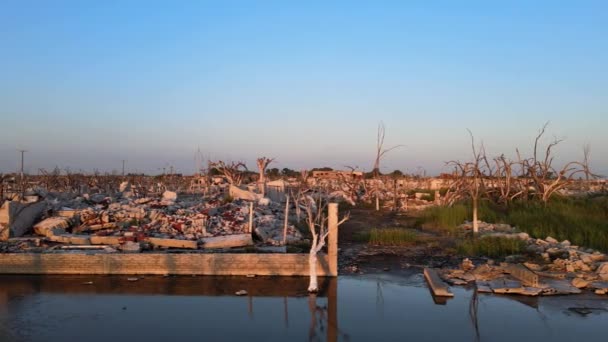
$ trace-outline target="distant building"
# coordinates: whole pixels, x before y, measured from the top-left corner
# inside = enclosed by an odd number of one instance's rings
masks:
[[[363,178],[363,172],[359,171],[346,171],[334,170],[332,171],[312,171],[312,177],[318,179],[336,179],[349,178],[356,179]]]

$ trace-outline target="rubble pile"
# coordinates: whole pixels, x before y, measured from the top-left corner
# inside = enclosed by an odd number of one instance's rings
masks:
[[[38,251],[41,245],[51,247],[55,244],[84,245],[108,245],[124,252],[135,252],[157,248],[186,248],[191,249],[233,247],[253,245],[252,234],[256,237],[256,245],[282,245],[285,217],[283,204],[261,198],[254,203],[243,199],[231,199],[221,192],[210,195],[181,195],[167,190],[159,196],[135,198],[128,184],[122,183],[118,193],[110,195],[101,193],[78,195],[50,193],[43,199],[35,203],[7,202],[0,213],[0,226],[4,227],[3,231],[5,243],[0,243],[0,252]],[[287,228],[286,242],[291,243],[302,240],[302,234],[290,223]],[[288,222],[294,222],[295,216],[290,215]],[[19,238],[27,234],[35,234],[33,237]]]
[[[445,269],[440,272],[443,279],[451,285],[464,285],[475,284],[478,292],[484,292],[518,294],[531,296],[546,295],[577,294],[585,290],[593,291],[601,295],[608,294],[608,256],[598,251],[583,248],[573,245],[567,240],[561,242],[551,237],[543,239],[532,238],[526,233],[518,232],[516,228],[503,224],[491,224],[479,222],[481,238],[489,236],[519,239],[526,242],[526,255],[516,255],[505,257],[507,262],[496,265],[492,259],[476,267],[470,259],[464,259],[459,269]],[[470,223],[466,223],[460,227],[467,230],[472,228]],[[525,262],[518,263],[519,259]]]

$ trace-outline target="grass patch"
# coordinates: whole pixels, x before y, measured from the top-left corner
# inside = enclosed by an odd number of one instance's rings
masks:
[[[525,250],[525,242],[521,240],[501,237],[487,237],[483,238],[470,238],[459,241],[456,248],[459,254],[467,256],[483,256],[493,258],[498,258],[521,253]]]
[[[418,237],[417,233],[413,231],[408,229],[392,228],[373,228],[369,233],[369,243],[374,245],[395,246],[401,246],[414,244],[418,241]]]
[[[535,237],[540,238],[551,236],[559,240],[568,240],[577,245],[608,251],[608,197],[600,197],[598,198],[557,198],[545,206],[538,203],[520,203],[513,206],[507,213],[506,222],[517,227]]]
[[[552,199],[547,205],[534,201],[513,203],[509,208],[500,207],[486,201],[480,203],[478,214],[481,221],[493,223],[506,223],[516,227],[536,238],[544,238],[551,236],[559,240],[568,240],[576,245],[588,247],[608,252],[608,196],[590,198],[569,198],[557,197]],[[432,207],[422,212],[418,223],[427,228],[436,229],[449,235],[458,235],[456,228],[466,220],[472,220],[472,206],[467,202],[462,202],[450,207]]]
[[[369,243],[370,239],[370,232],[368,231],[357,231],[359,232],[355,232],[352,236],[352,240],[356,242],[365,243]]]

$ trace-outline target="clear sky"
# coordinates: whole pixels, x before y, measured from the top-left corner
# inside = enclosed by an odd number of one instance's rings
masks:
[[[386,145],[406,145],[386,156],[382,172],[398,169],[414,173],[419,166],[437,174],[448,159],[464,159],[470,155],[467,127],[486,145],[489,154],[513,155],[516,147],[528,152],[539,128],[550,119],[549,139],[555,136],[567,138],[556,150],[559,161],[580,158],[583,144],[591,143],[593,168],[608,175],[608,1],[371,1],[46,1],[2,0],[0,6],[0,172],[16,171],[20,162],[17,148],[26,148],[26,171],[59,166],[84,171],[121,169],[121,160],[127,159],[127,171],[158,173],[160,168],[172,165],[180,172],[193,173],[195,152],[199,147],[206,158],[247,161],[251,169],[257,156],[277,157],[276,167],[304,168],[351,165],[370,171],[373,162],[377,122],[383,119],[387,128]]]

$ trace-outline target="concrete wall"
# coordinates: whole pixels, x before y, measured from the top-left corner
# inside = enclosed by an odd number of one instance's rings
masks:
[[[21,253],[14,253],[0,254],[0,274],[114,274],[185,275],[246,275],[251,274],[260,275],[305,276],[309,275],[308,254],[181,254],[155,253],[131,254],[89,254],[83,253],[43,253],[39,254]],[[337,276],[337,265],[330,268],[329,255],[319,254],[318,272],[319,276]]]

